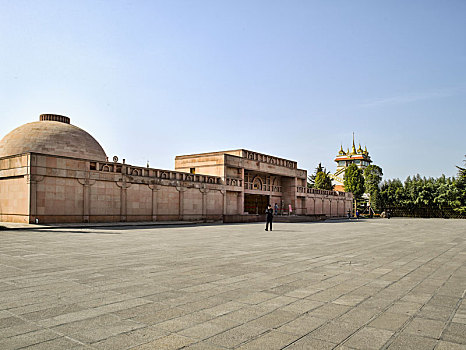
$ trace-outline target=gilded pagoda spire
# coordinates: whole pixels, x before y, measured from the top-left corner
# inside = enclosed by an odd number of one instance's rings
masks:
[[[342,147],[342,143],[339,151],[338,154],[341,155],[345,155],[346,154]]]
[[[353,137],[352,150],[352,154],[356,154],[356,151],[354,139],[354,131],[353,133]]]

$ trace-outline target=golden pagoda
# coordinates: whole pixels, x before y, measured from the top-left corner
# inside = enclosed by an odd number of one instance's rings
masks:
[[[342,144],[334,161],[337,163],[337,168],[334,174],[331,174],[333,181],[336,190],[340,190],[343,191],[344,175],[347,167],[352,164],[356,164],[360,169],[364,169],[372,163],[369,153],[366,146],[363,151],[360,143],[358,148],[356,148],[354,138],[354,132],[353,134],[353,140],[351,149],[351,153],[349,147],[346,153],[343,149]]]

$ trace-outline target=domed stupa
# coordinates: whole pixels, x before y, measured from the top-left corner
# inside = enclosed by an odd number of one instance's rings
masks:
[[[106,161],[106,153],[98,142],[88,133],[82,129],[70,124],[70,118],[61,115],[51,114],[42,114],[39,121],[25,124],[15,129],[6,135],[0,142],[0,158],[10,156],[31,152],[35,153],[69,157],[89,160],[102,161]]]

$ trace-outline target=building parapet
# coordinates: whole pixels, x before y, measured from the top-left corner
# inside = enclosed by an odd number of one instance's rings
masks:
[[[244,189],[249,190],[261,191],[261,192],[265,191],[270,192],[274,192],[278,193],[279,191],[281,194],[282,190],[282,186],[270,185],[266,185],[268,184],[263,185],[262,188],[256,188],[253,183],[245,183],[244,185]]]
[[[237,178],[227,177],[225,180],[225,184],[229,186],[237,186],[242,187],[243,181],[241,178]]]
[[[336,196],[343,197],[350,196],[352,195],[348,192],[343,192],[327,190],[311,188],[298,187],[297,191],[300,193],[303,193],[303,188],[305,191],[305,193],[312,194],[317,194],[331,196]]]
[[[297,169],[297,162],[288,160],[281,158],[260,153],[246,150],[243,150],[244,154],[244,158],[251,160],[253,160],[266,163],[273,165],[281,166],[286,167],[292,169]]]
[[[160,179],[173,180],[193,182],[215,184],[221,185],[223,183],[221,177],[199,174],[193,174],[182,172],[135,166],[114,162],[89,162],[89,170],[110,173],[120,173],[125,175],[134,176],[154,178]]]

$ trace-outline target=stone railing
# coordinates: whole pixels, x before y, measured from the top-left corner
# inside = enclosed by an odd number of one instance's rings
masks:
[[[220,177],[207,175],[186,173],[168,170],[164,170],[144,167],[131,166],[123,163],[111,162],[90,162],[90,170],[108,173],[121,173],[129,176],[144,177],[160,179],[183,181],[204,183],[217,184],[222,184],[222,180]]]
[[[259,153],[245,150],[245,158],[249,160],[252,160],[266,163],[279,166],[286,167],[292,169],[297,169],[297,162],[292,161],[272,156]]]
[[[300,193],[307,193],[306,191],[306,187],[298,186],[297,187],[297,192]]]
[[[250,182],[245,182],[244,185],[244,189],[251,190],[261,191],[278,192],[282,192],[282,188],[281,186],[271,185],[266,184],[262,185],[262,188],[254,188],[254,184]]]
[[[231,178],[227,177],[225,183],[226,181],[226,185],[231,186],[242,186],[243,182],[244,181],[240,178]]]
[[[346,196],[346,192],[333,191],[327,190],[318,189],[310,188],[306,188],[306,193],[311,194],[317,194],[331,196],[335,196],[344,197]],[[298,192],[300,192],[299,189]]]

